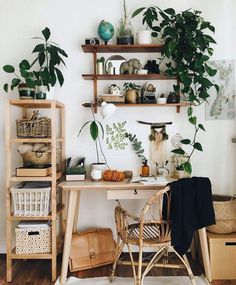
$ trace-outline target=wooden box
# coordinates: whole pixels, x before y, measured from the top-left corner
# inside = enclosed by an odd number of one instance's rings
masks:
[[[52,167],[41,168],[27,167],[20,167],[16,169],[16,176],[21,177],[44,177],[49,175],[52,174]]]
[[[209,249],[211,269],[212,273],[212,280],[219,280],[236,279],[236,233],[232,234],[223,235],[217,234],[207,233]]]

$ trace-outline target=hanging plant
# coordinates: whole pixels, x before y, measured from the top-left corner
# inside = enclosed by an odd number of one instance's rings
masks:
[[[146,161],[147,160],[143,153],[144,153],[144,149],[142,147],[142,142],[138,140],[138,138],[134,135],[130,133],[126,133],[125,135],[129,140],[131,143],[133,149],[136,154],[140,159],[141,157],[141,161],[142,163]]]
[[[205,131],[204,127],[198,120],[194,113],[193,106],[200,105],[206,101],[209,96],[209,89],[213,87],[219,92],[219,86],[212,83],[208,78],[214,76],[217,71],[211,68],[207,63],[213,53],[212,44],[216,44],[215,40],[207,33],[211,32],[214,33],[215,29],[210,22],[204,20],[201,16],[200,11],[190,9],[176,14],[174,9],[170,8],[163,10],[155,6],[136,9],[132,16],[133,18],[143,12],[143,24],[147,24],[153,32],[151,35],[155,37],[160,36],[164,43],[162,55],[175,62],[175,67],[170,63],[166,64],[167,68],[166,73],[170,76],[176,76],[181,84],[174,86],[174,91],[182,94],[184,100],[190,103],[190,107],[188,107],[187,112],[188,121],[194,127],[194,133],[192,139],[184,138],[181,142],[182,144],[189,147],[189,151],[185,150],[182,146],[171,151],[177,154],[183,155],[189,157],[183,165],[184,170],[189,173],[193,172],[190,159],[195,151],[203,151],[202,145],[197,141],[197,135],[199,131]]]

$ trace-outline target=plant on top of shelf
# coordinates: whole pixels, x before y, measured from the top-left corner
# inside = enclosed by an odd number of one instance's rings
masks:
[[[90,120],[84,123],[80,130],[79,129],[78,138],[81,134],[81,133],[86,126],[89,125],[89,131],[91,139],[94,141],[96,150],[96,163],[92,163],[95,164],[100,165],[102,166],[106,164],[108,167],[109,168],[106,158],[102,149],[102,147],[100,138],[100,136],[102,140],[104,137],[104,129],[102,124],[97,119],[96,121],[95,115],[93,110],[93,106],[91,106],[91,110],[93,118],[93,120]],[[100,162],[100,158],[99,151],[100,151],[102,155],[105,162],[106,163]]]
[[[15,67],[11,65],[8,64],[3,66],[3,69],[6,73],[13,74],[13,80],[12,78],[10,85],[9,83],[5,83],[3,87],[6,93],[10,90],[9,89],[13,90],[16,88],[18,88],[20,96],[20,97],[24,97],[29,99],[34,97],[35,92],[35,88],[38,83],[37,79],[35,76],[33,71],[31,71],[31,66],[28,60],[24,59],[19,63],[18,69],[19,68],[18,74],[16,71]]]
[[[184,100],[190,103],[190,106],[187,110],[187,116],[188,120],[194,129],[193,139],[182,139],[182,144],[188,147],[188,151],[184,150],[182,146],[171,151],[177,154],[184,155],[189,159],[182,165],[186,172],[191,173],[192,169],[190,159],[195,151],[203,151],[202,145],[197,140],[197,135],[200,130],[205,131],[205,129],[201,123],[199,123],[197,118],[193,113],[193,106],[200,105],[205,102],[209,96],[209,89],[214,87],[217,93],[219,89],[218,85],[214,84],[209,78],[215,75],[217,71],[211,68],[207,63],[213,53],[213,49],[210,44],[216,44],[215,40],[207,33],[211,32],[214,33],[215,29],[210,22],[204,20],[200,11],[189,9],[177,14],[174,9],[170,8],[163,10],[155,6],[150,7],[142,7],[133,12],[132,18],[143,12],[143,24],[147,24],[149,28],[153,31],[152,36],[156,37],[160,34],[164,46],[162,54],[170,60],[175,61],[175,67],[169,63],[166,64],[167,68],[166,73],[170,76],[177,76],[181,87],[175,85],[174,91],[182,94]]]
[[[123,0],[123,6],[124,14],[120,21],[120,22],[117,34],[117,44],[119,45],[126,44],[124,45],[130,44],[134,44],[133,30],[131,24],[131,23],[128,17],[127,12],[126,0]]]
[[[39,67],[38,71],[35,71],[34,74],[38,81],[38,86],[46,86],[49,91],[51,86],[52,87],[58,82],[61,87],[64,82],[64,77],[60,69],[61,64],[66,65],[62,57],[68,57],[67,53],[62,49],[54,42],[50,40],[51,33],[49,28],[47,26],[42,32],[43,37],[34,37],[33,39],[41,40],[41,43],[37,44],[34,48],[32,52],[33,54],[37,54],[36,58],[30,66],[34,66],[37,62]]]

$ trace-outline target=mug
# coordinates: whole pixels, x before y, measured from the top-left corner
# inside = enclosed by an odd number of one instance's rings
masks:
[[[91,177],[93,181],[100,181],[102,178],[102,170],[98,169],[92,169],[91,173]]]

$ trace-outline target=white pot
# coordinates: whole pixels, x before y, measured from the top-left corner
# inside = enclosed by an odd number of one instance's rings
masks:
[[[46,99],[49,100],[53,100],[55,96],[55,87],[50,86],[50,90],[48,90],[47,86],[43,86],[43,85],[41,86],[37,86],[37,92],[40,93],[40,92],[42,93],[46,93]]]
[[[106,165],[105,163],[94,163],[92,164],[91,165],[91,177],[92,181],[101,181],[102,179],[103,173],[104,169],[105,171]]]
[[[152,44],[152,40],[151,31],[147,30],[142,30],[144,31],[139,31],[138,34],[138,44]]]
[[[104,71],[104,66],[103,62],[97,62],[97,74],[102,75],[103,75]]]
[[[157,98],[157,103],[160,104],[165,104],[167,100],[166,98]]]

